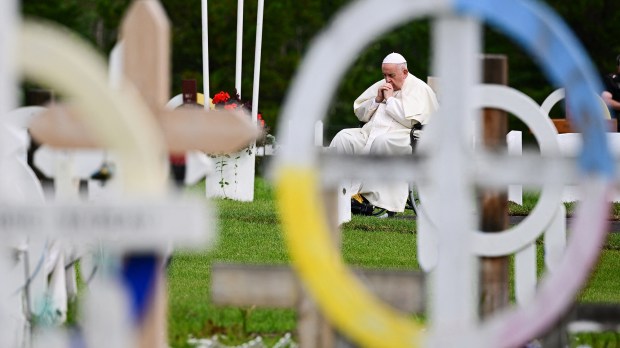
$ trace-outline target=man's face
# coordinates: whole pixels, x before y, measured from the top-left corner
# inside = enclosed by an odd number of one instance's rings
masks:
[[[401,89],[403,85],[408,73],[407,69],[402,69],[399,64],[382,64],[382,70],[384,78],[386,82],[391,84],[394,90],[397,91]]]

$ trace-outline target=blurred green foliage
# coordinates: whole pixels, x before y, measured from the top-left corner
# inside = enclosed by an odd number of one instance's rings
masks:
[[[317,34],[326,27],[343,6],[353,1],[339,0],[265,0],[259,111],[272,129],[276,128],[276,121],[289,85],[304,55]],[[422,79],[429,75],[431,21],[423,18],[397,27],[368,44],[343,75],[329,107],[325,136],[327,142],[340,128],[358,125],[352,111],[353,100],[370,84],[381,78],[380,63],[384,56],[393,51],[401,52],[408,60],[411,72]],[[564,19],[581,41],[601,74],[615,70],[615,58],[620,52],[620,2],[612,0],[580,0],[570,1],[552,0],[546,2]],[[99,48],[103,54],[108,54],[117,39],[119,23],[130,0],[23,0],[22,5],[24,15],[50,19],[75,30]],[[201,0],[162,0],[172,24],[173,49],[172,54],[173,63],[172,96],[180,92],[181,80],[191,78],[198,80],[198,85],[202,86]],[[211,95],[221,90],[234,91],[237,2],[232,0],[209,0],[208,4],[210,84]],[[485,27],[484,53],[505,54],[509,61],[509,85],[527,94],[540,104],[554,89],[545,78],[536,63],[508,38],[489,27]],[[244,22],[242,91],[243,99],[250,99],[253,79],[257,2],[247,1],[244,6]],[[564,112],[559,107],[552,110],[552,117],[563,117]],[[511,129],[525,129],[522,123],[511,120]]]

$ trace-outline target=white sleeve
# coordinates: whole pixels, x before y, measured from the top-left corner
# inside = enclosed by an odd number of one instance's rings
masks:
[[[402,125],[408,128],[412,128],[413,124],[412,120],[406,119],[405,116],[405,112],[401,101],[393,97],[389,97],[386,102],[386,113],[396,121]]]
[[[364,102],[356,109],[354,111],[358,119],[362,122],[368,122],[374,114],[378,108],[379,104],[375,100],[374,98],[370,98]]]

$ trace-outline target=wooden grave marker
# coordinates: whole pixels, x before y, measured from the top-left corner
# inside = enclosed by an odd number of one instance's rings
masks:
[[[159,48],[155,63],[149,64],[143,62],[135,68],[141,71],[132,71],[135,88],[141,92],[145,92],[151,109],[156,111],[165,134],[169,151],[184,151],[190,149],[199,149],[207,151],[229,151],[254,139],[257,133],[255,126],[241,114],[226,112],[206,112],[202,110],[180,110],[172,112],[162,109],[165,103],[167,90],[161,87],[166,83],[168,54],[166,53],[168,36],[164,35],[164,42],[159,36],[154,40],[141,40],[140,36],[149,36],[151,32],[164,32],[169,30],[167,20],[158,1],[135,1],[126,16],[123,27],[123,39],[127,40],[125,45],[126,69],[145,51],[144,59],[154,56],[145,43]],[[41,207],[15,208],[8,206],[2,212],[6,221],[25,222],[21,224],[10,224],[2,227],[7,233],[50,235],[78,238],[86,234],[88,239],[99,238],[122,241],[122,246],[131,250],[161,250],[175,238],[169,235],[169,231],[181,229],[186,232],[203,235],[207,228],[204,220],[187,218],[193,214],[204,215],[204,208],[176,203],[172,205],[149,202],[132,202],[125,204],[109,205],[91,205],[84,207],[69,204]],[[67,106],[59,106],[35,122],[32,127],[32,133],[40,142],[58,146],[58,142],[67,147],[82,147],[95,146],[94,137],[82,137],[77,133],[82,132],[77,109]],[[155,285],[156,304],[149,309],[153,315],[147,316],[142,326],[140,346],[147,347],[165,346],[165,293],[162,281]],[[133,47],[130,42],[140,42],[140,47]],[[49,123],[50,128],[44,127],[50,119],[57,121]],[[132,21],[146,22],[136,26]],[[63,117],[66,122],[58,126]],[[171,216],[165,221],[161,220],[167,215]],[[57,134],[67,135],[69,142],[64,137]],[[151,85],[155,87],[155,91],[150,90]],[[165,30],[155,30],[163,26]],[[85,229],[91,232],[82,234]]]
[[[28,237],[34,240],[42,240],[47,237],[63,241],[80,241],[100,239],[116,244],[121,243],[125,247],[143,249],[155,248],[160,250],[171,242],[169,231],[176,228],[201,234],[208,230],[204,220],[188,218],[192,216],[197,217],[202,215],[203,205],[197,208],[195,204],[171,204],[156,202],[128,202],[109,204],[94,204],[83,206],[74,200],[63,199],[51,205],[44,204],[43,200],[16,203],[11,201],[5,196],[2,202],[0,212],[0,231],[5,239],[13,236]],[[6,163],[12,159],[8,156],[20,155],[13,152],[4,153],[1,160]],[[4,176],[11,175],[11,168],[7,166]],[[5,122],[1,122],[0,127],[5,130]],[[12,286],[17,287],[15,283],[9,282]],[[64,268],[62,261],[60,266]]]
[[[509,305],[509,257],[480,257],[480,313],[482,318],[487,318],[492,314]],[[479,223],[482,231],[492,233],[505,230],[508,226],[508,201],[507,190],[485,189],[480,193],[479,203],[481,208],[481,214]],[[508,120],[506,111],[501,110],[485,108],[482,115],[483,129],[482,140],[485,147],[491,151],[500,151],[506,148],[506,135],[508,131]],[[488,83],[506,85],[508,81],[508,62],[505,55],[484,55],[481,62],[483,74],[482,83]]]
[[[170,52],[170,25],[160,1],[151,0],[133,1],[121,25],[121,37],[123,41],[123,70],[126,77],[140,93],[160,122],[170,153],[180,153],[188,150],[219,151],[226,152],[234,150],[239,146],[253,140],[257,134],[251,122],[241,113],[207,112],[202,109],[182,109],[171,111],[164,108],[169,98]],[[162,334],[166,332],[166,309],[165,280],[162,276],[157,278],[156,290],[158,295],[150,316],[146,318],[143,324],[143,347],[159,347],[165,343],[160,340]],[[235,140],[241,143],[235,145]]]
[[[316,304],[304,289],[296,274],[288,266],[231,264],[217,263],[212,266],[211,281],[211,300],[215,305],[226,306],[256,306],[264,308],[294,308],[298,315],[297,329],[300,347],[305,348],[323,348],[352,346],[349,341],[334,330],[320,312]],[[426,292],[423,273],[414,271],[357,269],[356,274],[377,296],[399,310],[409,313],[424,313]],[[340,245],[339,217],[337,212],[338,200],[336,189],[326,189],[324,195],[324,206],[332,233],[332,240],[336,245]]]

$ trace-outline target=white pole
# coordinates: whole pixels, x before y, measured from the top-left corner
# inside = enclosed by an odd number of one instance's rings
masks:
[[[237,25],[237,34],[236,57],[236,68],[235,83],[235,87],[241,99],[241,81],[242,59],[242,50],[243,28],[243,12],[244,0],[238,0]]]
[[[7,144],[3,144],[3,140],[8,138],[5,114],[16,107],[16,97],[17,75],[15,71],[15,60],[12,54],[16,51],[15,47],[18,22],[17,0],[2,0],[0,4],[0,162],[4,162],[10,150]],[[4,347],[13,346],[20,343],[13,341],[18,322],[13,315],[19,315],[21,308],[13,303],[17,297],[10,294],[18,285],[13,276],[8,258],[7,251],[3,251],[0,256],[0,346]],[[1,197],[7,182],[0,184],[0,198],[6,199],[10,197]],[[4,169],[6,166],[0,163],[5,177],[10,178],[13,173],[6,173]]]
[[[4,115],[9,111],[16,107],[16,75],[14,65],[14,59],[12,53],[16,51],[14,47],[17,23],[17,5],[15,0],[3,0],[0,9],[0,99],[0,115]]]
[[[203,70],[203,92],[205,100],[204,103],[204,108],[207,109],[209,108],[209,103],[208,101],[210,96],[209,83],[209,68],[208,35],[208,13],[207,0],[201,0],[202,26],[202,48]]]
[[[436,227],[440,249],[438,261],[432,276],[432,290],[430,316],[432,320],[430,347],[442,347],[449,346],[457,339],[466,337],[477,324],[477,289],[476,285],[477,265],[469,244],[470,231],[474,225],[474,218],[471,210],[472,196],[471,188],[468,184],[472,174],[462,168],[468,168],[463,150],[471,143],[471,133],[467,134],[469,120],[473,119],[475,111],[470,102],[475,99],[472,86],[478,83],[480,68],[479,56],[480,48],[480,25],[474,18],[443,16],[433,22],[433,39],[435,56],[433,76],[439,76],[439,89],[442,93],[441,118],[446,117],[432,130],[441,142],[431,157],[431,170],[437,170],[441,177],[437,177],[435,182],[442,182],[437,187],[432,202],[453,213],[450,219],[432,220]],[[450,83],[442,83],[446,81],[445,76],[451,76]],[[468,66],[468,69],[456,68],[460,66]],[[459,56],[453,55],[455,51],[459,52]]]
[[[264,4],[264,0],[258,0],[257,15],[256,37],[255,56],[254,74],[253,83],[252,106],[252,119],[255,123],[257,122],[258,106],[259,93],[260,75],[261,56],[262,46],[263,17]]]
[[[111,51],[109,55],[108,75],[109,83],[111,88],[116,90],[120,90],[123,77],[123,46],[122,41],[118,41]]]

